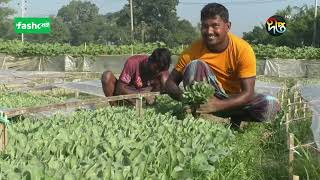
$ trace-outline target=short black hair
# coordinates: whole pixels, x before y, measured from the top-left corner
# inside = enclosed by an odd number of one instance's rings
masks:
[[[159,48],[155,49],[149,58],[150,63],[156,63],[160,66],[160,70],[162,71],[164,70],[168,70],[172,61],[171,58],[171,52],[166,48]]]
[[[218,3],[208,3],[201,11],[201,21],[202,21],[206,20],[210,18],[214,18],[216,16],[220,16],[224,21],[225,22],[229,22],[229,15],[228,11],[226,7]]]

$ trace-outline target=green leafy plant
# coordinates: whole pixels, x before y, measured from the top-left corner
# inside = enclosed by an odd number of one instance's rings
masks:
[[[208,101],[208,99],[214,95],[215,91],[215,90],[213,86],[206,82],[193,82],[195,83],[190,86],[187,86],[186,90],[183,94],[183,101],[182,99],[183,104],[190,105],[195,105],[202,104]]]
[[[10,141],[5,151],[0,153],[0,175],[5,179],[10,177],[25,178],[57,179],[71,177],[75,179],[83,178],[88,179],[132,179],[136,178],[145,179],[154,179],[160,177],[171,179],[192,179],[196,178],[203,179],[213,172],[218,161],[228,155],[230,150],[229,146],[234,136],[230,130],[222,126],[205,121],[195,121],[191,118],[187,121],[177,121],[173,116],[157,114],[152,109],[145,112],[144,117],[140,118],[136,115],[135,110],[123,107],[116,108],[106,108],[95,111],[79,111],[68,117],[57,115],[51,118],[38,120],[29,118],[22,121],[12,122],[9,132]]]
[[[110,55],[118,55],[131,54],[132,47],[134,53],[137,54],[145,53],[150,54],[155,48],[160,47],[166,47],[165,43],[148,43],[142,44],[136,43],[132,45],[113,45],[91,44],[87,44],[85,49],[85,45],[76,46],[72,46],[68,44],[52,43],[37,43],[23,42],[16,40],[10,40],[8,41],[0,40],[0,53],[4,53],[9,55],[20,56],[42,56],[46,57],[51,56],[64,55],[66,54],[74,56],[87,56]],[[295,48],[295,49],[284,46],[279,47],[271,45],[252,45],[253,48],[258,59],[271,58],[296,59],[320,59],[320,48],[307,47],[301,48]],[[179,47],[170,48],[172,54],[180,55],[186,47],[186,45],[183,49],[180,45]]]
[[[194,82],[192,85],[187,87],[183,94],[183,98],[181,102],[178,103],[173,106],[171,111],[173,115],[177,117],[177,119],[182,120],[186,118],[187,114],[186,109],[188,108],[192,108],[190,109],[195,110],[200,104],[204,104],[205,103],[214,95],[215,91],[214,87],[208,83],[206,82]],[[194,117],[195,116],[197,114],[193,113]]]

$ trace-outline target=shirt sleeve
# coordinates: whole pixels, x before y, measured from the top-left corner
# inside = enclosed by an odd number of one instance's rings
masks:
[[[256,57],[254,52],[251,46],[249,45],[248,47],[243,50],[240,54],[239,61],[239,77],[242,78],[247,78],[256,76]]]
[[[189,64],[191,60],[191,49],[188,49],[181,54],[175,67],[175,71],[176,70],[179,72],[183,73],[184,70],[188,63]]]
[[[132,77],[134,74],[134,68],[132,63],[130,63],[132,62],[127,60],[125,64],[121,74],[119,78],[123,83],[129,84],[131,82],[132,78]]]

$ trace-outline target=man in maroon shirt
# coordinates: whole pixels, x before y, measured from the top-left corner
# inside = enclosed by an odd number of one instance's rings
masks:
[[[103,73],[101,79],[103,90],[106,97],[118,95],[122,95],[154,91],[152,92],[161,91],[164,86],[169,74],[168,70],[171,63],[171,54],[169,50],[165,48],[156,48],[150,56],[144,55],[137,55],[129,57],[126,62],[123,69],[121,74],[118,80],[111,71],[108,70]],[[152,104],[154,102],[154,98],[146,98],[148,104]],[[134,104],[134,101],[130,100],[128,101]],[[111,103],[111,105],[115,105],[115,103]]]

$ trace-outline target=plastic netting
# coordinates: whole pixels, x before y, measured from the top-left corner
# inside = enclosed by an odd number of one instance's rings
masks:
[[[277,83],[265,82],[260,81],[256,81],[255,87],[255,91],[258,93],[260,93],[273,96],[276,97],[277,97],[282,88],[282,86],[281,85]]]
[[[74,82],[59,84],[55,85],[55,86],[67,89],[75,90],[80,92],[90,94],[92,95],[104,97],[104,94],[102,88],[101,81],[99,80],[93,80],[89,81]]]
[[[320,146],[320,84],[314,84],[310,85],[307,85],[301,88],[301,94],[303,98],[307,101],[313,113],[312,118],[312,123],[311,127],[313,134],[315,142],[319,148]]]

